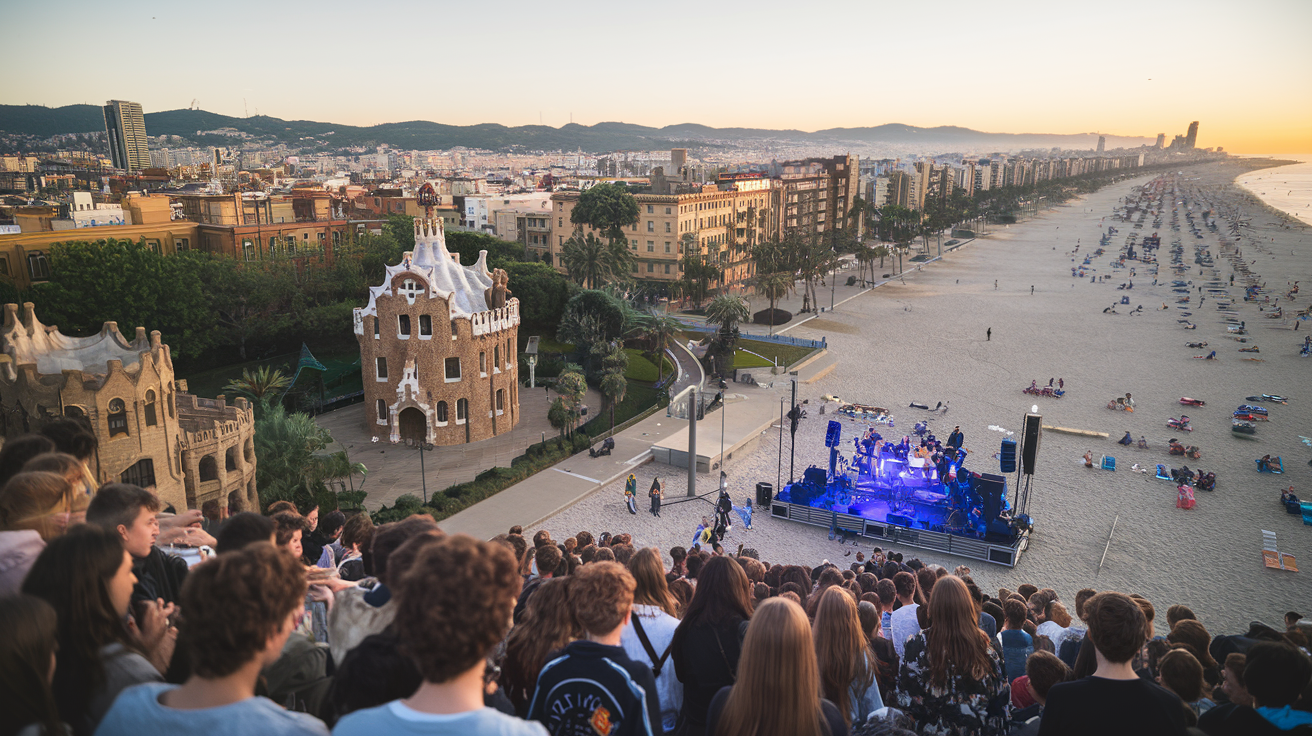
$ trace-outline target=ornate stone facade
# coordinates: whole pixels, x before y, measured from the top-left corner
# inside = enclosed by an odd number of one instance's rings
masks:
[[[61,417],[85,418],[100,443],[90,467],[101,482],[125,482],[154,487],[162,500],[178,509],[199,508],[208,500],[226,501],[234,511],[259,508],[254,481],[253,411],[242,398],[232,407],[187,395],[185,381],[175,381],[169,349],[157,331],[148,334],[139,326],[134,340],[128,341],[113,322],[106,322],[98,335],[80,338],[69,337],[38,321],[32,303],[5,305],[4,323],[0,330],[0,434],[7,439],[38,430],[43,424]],[[219,483],[203,480],[211,462],[223,467],[223,453],[232,445],[240,449],[236,472],[218,473]]]
[[[360,348],[365,400],[365,421],[378,439],[411,443],[423,440],[436,445],[453,445],[483,440],[510,431],[519,421],[517,354],[518,300],[510,297],[505,271],[488,272],[485,251],[473,266],[461,266],[458,255],[447,251],[442,220],[415,220],[415,250],[405,253],[400,264],[388,267],[384,284],[371,288],[368,306],[354,310],[354,328]]]

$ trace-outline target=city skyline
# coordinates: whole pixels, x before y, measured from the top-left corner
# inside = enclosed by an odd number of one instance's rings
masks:
[[[1297,91],[1312,88],[1312,51],[1297,35],[1312,24],[1312,5],[1284,0],[1250,2],[1238,16],[1219,0],[1191,4],[1111,2],[1097,12],[1020,1],[985,7],[952,1],[930,9],[847,3],[810,14],[770,1],[749,8],[672,2],[658,14],[584,1],[547,14],[526,2],[511,2],[469,34],[439,7],[397,1],[376,6],[376,23],[350,21],[358,6],[328,1],[313,18],[279,6],[261,7],[259,23],[223,37],[210,8],[142,1],[107,6],[79,1],[70,6],[109,37],[155,37],[166,43],[200,36],[214,41],[184,45],[189,50],[119,66],[113,75],[80,73],[90,62],[41,53],[41,34],[19,34],[13,41],[12,67],[0,103],[49,105],[134,99],[149,113],[191,106],[237,117],[262,114],[289,120],[316,120],[355,125],[425,120],[448,124],[561,125],[625,122],[657,127],[689,122],[711,126],[814,130],[898,123],[926,127],[953,125],[987,132],[1174,136],[1190,120],[1206,121],[1197,145],[1244,153],[1312,152],[1312,97]],[[0,14],[10,28],[34,27],[46,21],[35,6],[8,6]],[[394,30],[402,19],[414,41]]]

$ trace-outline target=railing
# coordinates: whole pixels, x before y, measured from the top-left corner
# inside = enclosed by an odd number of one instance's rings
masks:
[[[740,331],[739,335],[741,339],[810,348],[827,348],[827,338],[822,338],[818,340],[794,337],[786,335],[776,335],[768,334],[762,335]],[[707,325],[684,325],[685,331],[713,333],[717,331],[718,327]]]

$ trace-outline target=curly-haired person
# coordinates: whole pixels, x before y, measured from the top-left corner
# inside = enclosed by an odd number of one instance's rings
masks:
[[[351,713],[341,718],[334,730],[335,736],[374,736],[391,733],[478,736],[546,736],[541,724],[526,722],[484,706],[488,656],[507,633],[521,582],[513,552],[500,545],[459,534],[424,544],[405,573],[391,583],[398,604],[393,626],[401,647],[414,660],[424,680],[411,697]]]
[[[261,669],[277,659],[303,612],[303,599],[307,589],[306,574],[298,560],[269,544],[262,541],[195,566],[183,584],[182,599],[188,634],[185,638],[194,672],[182,686],[151,682],[123,691],[96,730],[101,736],[134,735],[145,733],[256,733],[292,736],[328,734],[323,722],[311,716],[286,710],[266,698],[254,695]]]

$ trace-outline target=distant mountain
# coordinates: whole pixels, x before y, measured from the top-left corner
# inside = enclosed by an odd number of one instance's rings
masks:
[[[258,138],[299,146],[321,145],[332,148],[386,144],[395,148],[428,150],[458,147],[489,149],[614,151],[623,150],[655,150],[682,145],[703,145],[745,140],[771,140],[834,145],[851,144],[914,146],[924,151],[1011,150],[1038,148],[1090,149],[1096,145],[1097,134],[1029,134],[989,133],[953,126],[926,128],[897,124],[855,128],[834,128],[814,132],[744,128],[714,128],[690,122],[658,128],[610,121],[587,126],[570,123],[559,128],[537,125],[509,127],[493,123],[457,127],[428,121],[389,123],[366,127],[307,121],[289,121],[267,116],[237,118],[194,109],[146,113],[145,120],[149,135],[177,135],[205,146],[237,142],[223,135],[201,135],[197,132],[231,128]],[[73,105],[57,108],[27,105],[0,105],[0,133],[43,136],[104,130],[101,109],[93,105]],[[1108,136],[1107,148],[1140,146],[1153,142],[1148,138]]]

